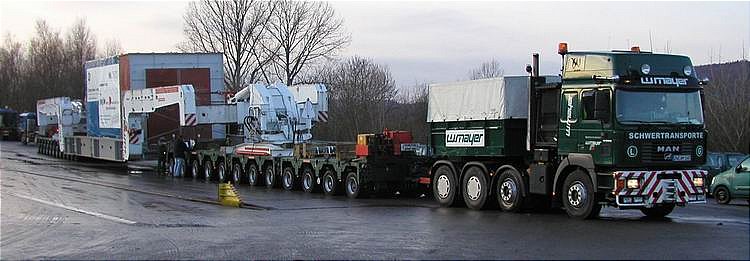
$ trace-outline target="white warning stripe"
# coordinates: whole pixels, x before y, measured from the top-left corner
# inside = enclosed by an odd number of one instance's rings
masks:
[[[328,122],[328,113],[325,111],[319,111],[318,120],[321,122]]]
[[[196,126],[197,124],[197,119],[195,114],[186,114],[185,117],[186,126]]]
[[[40,203],[57,207],[84,214],[93,216],[112,221],[130,225],[135,224],[138,222],[117,217],[95,212],[85,210],[48,201],[27,196],[14,194],[12,193],[7,193],[10,195],[34,201]]]

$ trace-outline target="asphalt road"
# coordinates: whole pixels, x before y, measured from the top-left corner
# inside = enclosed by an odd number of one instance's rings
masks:
[[[71,162],[37,154],[35,147],[0,141],[0,258],[5,259],[745,259],[750,259],[750,212],[746,201],[726,206],[713,203],[678,208],[665,220],[647,220],[636,210],[622,211],[605,207],[600,219],[582,221],[569,219],[564,213],[557,211],[542,213],[505,213],[495,210],[476,211],[460,208],[440,208],[430,199],[372,199],[350,200],[343,196],[331,197],[294,191],[270,190],[244,185],[237,188],[245,201],[264,209],[231,208],[203,202],[216,200],[217,184],[159,176],[151,172],[103,162]]]

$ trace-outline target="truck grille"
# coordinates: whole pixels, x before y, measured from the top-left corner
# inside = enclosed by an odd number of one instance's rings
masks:
[[[694,161],[695,157],[694,153],[695,145],[691,144],[686,144],[645,144],[641,146],[641,161],[645,163],[657,163],[676,162],[673,159],[674,156],[688,156],[691,158],[687,161]],[[665,146],[674,147],[679,146],[679,151],[670,151],[666,152],[662,151],[659,151],[659,147],[663,147]]]

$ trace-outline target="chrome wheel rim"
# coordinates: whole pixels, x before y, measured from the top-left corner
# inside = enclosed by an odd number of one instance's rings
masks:
[[[586,189],[585,187],[580,181],[576,181],[569,187],[568,192],[567,198],[570,205],[576,208],[580,208],[585,201],[586,203],[587,195]]]
[[[437,188],[438,196],[443,199],[447,198],[450,192],[450,181],[446,175],[440,175],[437,180]]]
[[[466,187],[467,195],[468,196],[470,200],[477,200],[481,195],[482,190],[480,182],[478,178],[474,176],[473,176],[468,179]]]
[[[349,177],[347,187],[349,194],[353,194],[358,191],[358,186],[357,181],[355,177]]]
[[[324,183],[325,188],[327,192],[331,192],[333,189],[334,184],[332,183],[334,182],[332,176],[330,175],[326,175]]]
[[[312,186],[312,177],[309,173],[305,173],[305,174],[303,178],[303,185],[305,190],[309,190]]]
[[[285,172],[283,176],[283,179],[285,188],[287,188],[291,187],[292,181],[291,182],[292,176],[291,178],[291,173],[290,173],[286,171]]]
[[[266,184],[267,185],[272,185],[273,181],[273,173],[271,171],[267,171],[265,176]]]
[[[209,180],[211,175],[211,171],[210,168],[211,170],[210,164],[207,164],[204,168],[204,178],[205,180]]]
[[[254,185],[256,183],[257,179],[257,172],[254,168],[250,168],[248,176],[248,182],[252,185]]]
[[[194,162],[192,166],[192,169],[191,178],[195,179],[198,175],[199,176],[200,171],[197,162]]]
[[[233,170],[233,182],[238,183],[239,183],[240,177],[240,171],[238,167],[235,167]]]
[[[515,182],[510,178],[506,178],[501,185],[500,192],[501,198],[504,203],[508,205],[512,204],[514,197],[517,193],[517,187]]]
[[[225,180],[225,171],[224,167],[220,166],[218,172],[219,183],[220,182],[224,182]]]

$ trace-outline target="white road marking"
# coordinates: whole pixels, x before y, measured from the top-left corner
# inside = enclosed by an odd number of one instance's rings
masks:
[[[41,199],[34,198],[29,196],[15,194],[11,193],[6,193],[9,195],[34,201],[40,203],[57,207],[84,214],[93,216],[112,221],[125,224],[132,225],[138,223],[135,221],[129,220],[117,217],[95,212],[81,209],[56,203]]]

